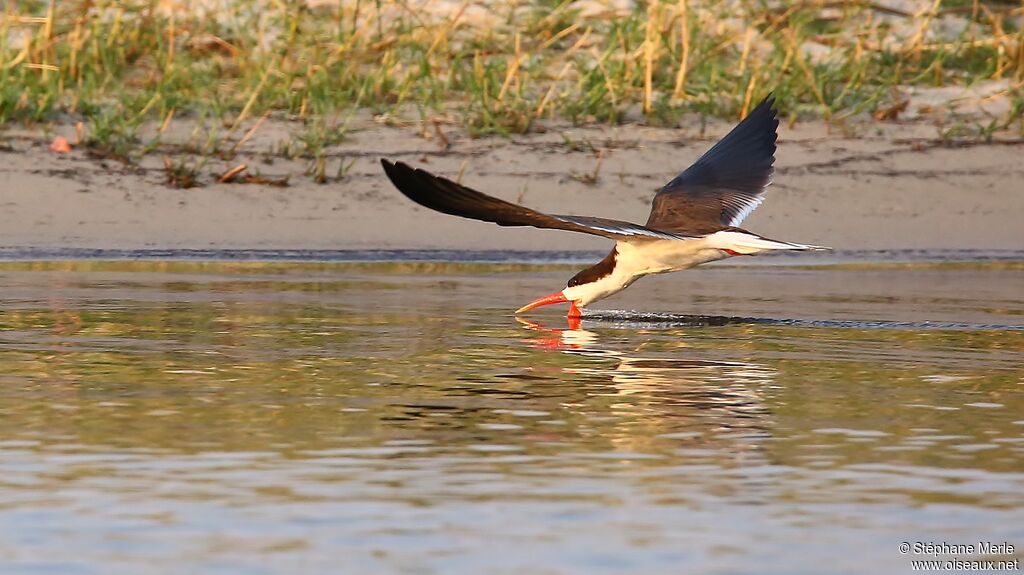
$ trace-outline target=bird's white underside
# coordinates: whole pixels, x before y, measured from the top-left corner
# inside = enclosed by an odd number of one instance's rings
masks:
[[[738,231],[720,231],[701,238],[682,240],[661,240],[637,242],[621,241],[616,243],[617,257],[611,273],[595,281],[565,288],[562,292],[565,297],[579,306],[584,306],[614,294],[624,289],[643,276],[684,270],[706,263],[738,255],[749,255],[772,250],[805,250],[826,249],[816,246],[781,242]]]

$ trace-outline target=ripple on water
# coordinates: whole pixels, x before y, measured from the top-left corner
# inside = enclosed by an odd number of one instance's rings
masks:
[[[11,568],[42,572],[142,573],[170,564],[188,572],[289,573],[299,565],[308,572],[535,572],[539,564],[555,572],[725,572],[798,573],[811,564],[849,573],[905,571],[905,558],[883,551],[927,524],[930,536],[942,541],[1013,540],[1024,508],[1024,401],[1019,359],[1024,336],[1013,321],[1024,307],[1019,290],[997,288],[1022,279],[1004,268],[986,284],[994,301],[971,300],[978,270],[904,271],[717,269],[633,292],[666,314],[596,312],[575,329],[512,321],[503,305],[549,288],[565,274],[511,267],[497,275],[441,266],[402,269],[324,265],[90,262],[1,266],[0,335],[0,551]],[[770,291],[771,301],[745,290]]]

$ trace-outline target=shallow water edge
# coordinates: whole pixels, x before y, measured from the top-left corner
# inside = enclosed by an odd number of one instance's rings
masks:
[[[0,555],[12,573],[264,573],[321,572],[509,573],[908,573],[910,559],[897,551],[900,541],[1007,541],[1024,549],[1024,331],[1024,269],[999,262],[972,266],[793,267],[783,266],[712,267],[643,280],[570,329],[559,309],[515,318],[510,311],[572,275],[563,264],[210,262],[206,261],[0,262]]]

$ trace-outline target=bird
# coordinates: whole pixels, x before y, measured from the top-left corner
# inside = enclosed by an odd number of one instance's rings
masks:
[[[685,270],[702,264],[733,257],[780,250],[800,251],[827,250],[832,248],[769,239],[737,226],[764,200],[763,194],[772,181],[779,123],[773,97],[769,94],[725,136],[654,195],[650,215],[644,225],[600,217],[547,214],[490,196],[453,181],[403,163],[381,159],[384,172],[398,190],[416,204],[442,213],[507,226],[529,226],[590,234],[611,239],[616,243],[606,257],[572,277],[564,289],[534,300],[515,311],[519,314],[545,305],[569,303],[568,318],[572,320],[581,318],[585,306],[620,292],[644,276]]]

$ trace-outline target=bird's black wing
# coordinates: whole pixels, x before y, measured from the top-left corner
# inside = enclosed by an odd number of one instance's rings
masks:
[[[539,228],[567,230],[601,236],[616,240],[669,239],[690,239],[689,236],[656,230],[633,223],[596,217],[546,214],[484,194],[442,177],[436,176],[421,169],[415,169],[401,162],[391,162],[382,158],[381,163],[391,182],[408,198],[420,205],[443,213],[497,224],[503,226],[531,226]]]
[[[773,105],[774,99],[769,95],[750,114],[692,165],[667,184],[654,198],[647,226],[662,231],[685,234],[706,234],[728,227],[735,227],[762,202],[764,189],[771,183],[776,146],[778,121]]]

